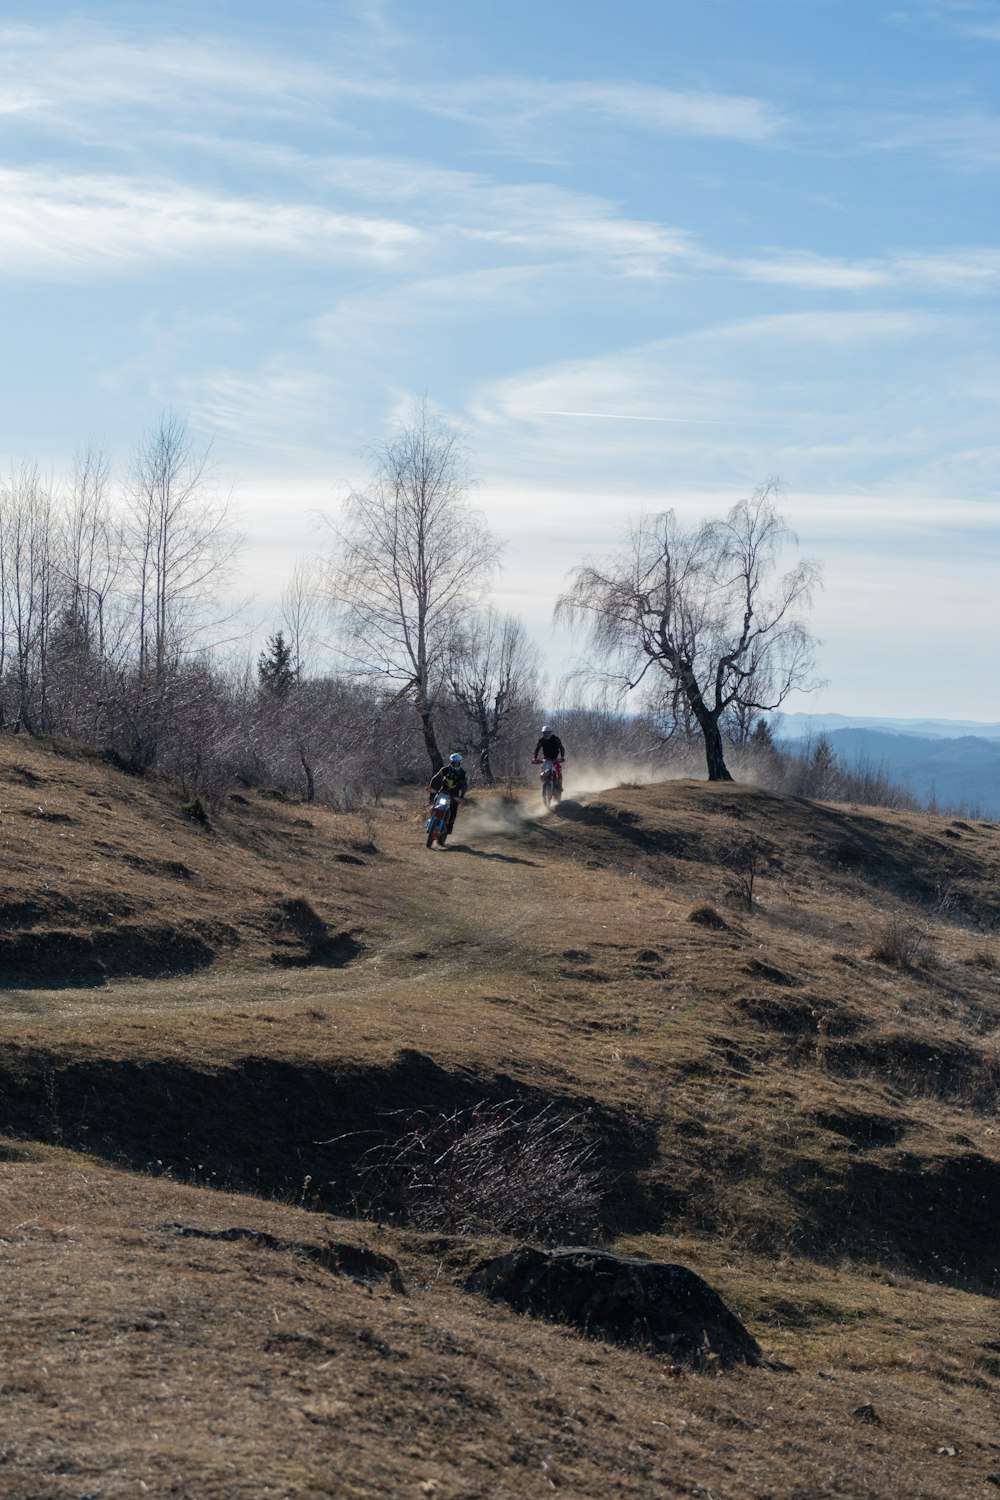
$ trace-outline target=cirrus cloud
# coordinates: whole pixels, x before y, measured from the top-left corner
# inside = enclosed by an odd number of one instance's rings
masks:
[[[0,266],[8,275],[69,277],[133,272],[150,263],[214,260],[249,253],[281,254],[335,261],[391,262],[420,242],[422,233],[413,226],[388,218],[335,212],[313,204],[287,203],[211,194],[187,185],[141,183],[125,177],[74,174],[25,169],[0,171]]]

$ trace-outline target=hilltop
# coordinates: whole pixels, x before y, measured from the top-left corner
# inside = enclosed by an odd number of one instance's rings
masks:
[[[445,852],[423,848],[421,801],[403,795],[357,816],[245,789],[204,810],[164,779],[128,777],[94,754],[0,738],[0,805],[4,842],[0,1064],[7,1138],[0,1201],[12,1302],[5,1337],[16,1431],[3,1476],[11,1495],[133,1491],[138,1481],[180,1494],[535,1494],[552,1486],[578,1493],[764,1495],[979,1495],[1000,1462],[987,1415],[1000,1382],[995,1312],[1000,1156],[996,1134],[1000,832],[992,823],[820,804],[742,786],[679,781],[597,790],[544,816],[536,799],[478,792]],[[693,1266],[721,1292],[767,1350],[771,1369],[674,1376],[654,1359],[525,1319],[460,1291],[462,1276],[493,1244],[360,1217],[359,1156],[397,1111],[449,1111],[510,1098],[571,1110],[597,1146],[602,1182],[599,1234],[616,1248]],[[408,1291],[338,1282],[294,1251],[328,1236],[395,1256]],[[179,1235],[177,1223],[212,1232],[243,1225],[286,1249]],[[67,1412],[61,1434],[42,1436],[49,1401]]]

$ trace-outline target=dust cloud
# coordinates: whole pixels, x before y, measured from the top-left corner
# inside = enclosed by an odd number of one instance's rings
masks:
[[[485,793],[481,790],[471,792],[469,805],[459,813],[461,832],[472,837],[515,832],[524,823],[538,821],[548,816],[550,812],[543,802],[539,783],[516,787],[509,798],[500,793]],[[620,787],[636,787],[668,779],[675,779],[684,772],[665,772],[663,768],[638,768],[633,764],[574,764],[564,769],[563,800],[568,802],[581,797]]]

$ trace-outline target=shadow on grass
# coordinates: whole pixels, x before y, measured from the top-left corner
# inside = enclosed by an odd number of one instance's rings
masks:
[[[445,846],[456,852],[460,852],[474,858],[525,866],[538,867],[538,862],[518,856],[503,854],[498,852],[479,850],[463,844],[453,845]]]
[[[74,988],[103,985],[110,977],[167,977],[197,972],[210,966],[229,934],[223,930],[189,931],[166,925],[161,927],[124,924],[113,929],[88,932],[68,930],[39,930],[17,933],[0,939],[0,988],[21,990]]]

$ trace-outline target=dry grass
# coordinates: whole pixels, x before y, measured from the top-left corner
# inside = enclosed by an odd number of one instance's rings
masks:
[[[553,1242],[569,1236],[576,1241],[597,1231],[603,1187],[593,1165],[597,1146],[589,1137],[585,1120],[549,1104],[538,1109],[514,1099],[495,1103],[484,1101],[448,1113],[423,1109],[398,1112],[388,1124],[388,1140],[363,1152],[359,1162],[363,1197],[374,1215],[390,1214],[406,1223],[451,1234],[497,1234]]]
[[[312,806],[306,819],[298,805],[256,794],[236,794],[204,824],[192,818],[178,790],[160,777],[132,778],[85,754],[46,754],[31,743],[0,739],[0,834],[3,844],[3,885],[0,889],[0,963],[9,984],[20,982],[23,987],[89,985],[111,978],[197,973],[217,962],[315,961],[324,938],[332,947],[346,933],[363,942],[370,922],[378,942],[381,914],[365,902],[357,875],[379,856],[368,847],[366,822]],[[295,905],[305,900],[314,908],[305,927]]]
[[[814,1496],[978,1495],[1000,1460],[988,1422],[998,1383],[993,1294],[1000,1165],[996,1127],[1000,1002],[991,934],[1000,915],[1000,834],[909,814],[818,806],[745,788],[681,782],[605,792],[536,818],[533,806],[480,795],[439,857],[423,849],[423,803],[400,801],[357,820],[248,793],[213,816],[211,834],[183,816],[175,790],[0,737],[0,807],[5,841],[0,1069],[7,1129],[40,1147],[11,1146],[0,1170],[0,1244],[10,1296],[2,1379],[10,1423],[0,1491],[17,1497],[154,1492],[205,1495],[417,1494],[522,1496],[541,1492]],[[607,1350],[478,1303],[456,1291],[475,1244],[329,1221],[355,1201],[358,1146],[318,1144],[384,1129],[396,1109],[449,1113],[513,1097],[586,1115],[602,1145],[604,1234],[625,1246],[689,1263],[728,1296],[786,1371],[675,1380],[644,1356]],[[410,1291],[406,1298],[335,1282],[318,1268],[246,1245],[180,1241],[155,1226],[179,1219],[206,1225],[248,1224],[300,1241],[354,1234],[401,1256]],[[768,838],[775,855],[756,879],[753,909],[732,917],[713,850],[733,827]],[[934,961],[861,961],[871,924],[889,909],[926,933]],[[235,1194],[236,1187],[278,1194],[313,1213]],[[850,1417],[872,1402],[881,1424]],[[159,1176],[112,1171],[109,1158]]]
[[[985,1367],[992,1303],[943,1290],[931,1301],[921,1284],[872,1271],[742,1257],[728,1264],[717,1241],[639,1240],[626,1248],[699,1265],[762,1337],[773,1360],[795,1368],[681,1376],[655,1358],[594,1343],[461,1293],[457,1285],[482,1251],[473,1242],[373,1230],[250,1199],[132,1177],[48,1151],[0,1168],[4,1277],[4,1494],[15,1498],[150,1493],[206,1497],[407,1494],[524,1497],[560,1490],[575,1495],[849,1496],[977,1496],[996,1459],[990,1418],[997,1382]],[[354,1284],[292,1254],[177,1234],[177,1223],[209,1230],[246,1225],[298,1243],[346,1237],[398,1256],[406,1292]],[[867,1402],[875,1407],[877,1427],[850,1418]]]
[[[929,952],[929,938],[925,926],[912,912],[892,911],[872,918],[869,939],[861,951],[862,958],[904,969],[913,969]]]

